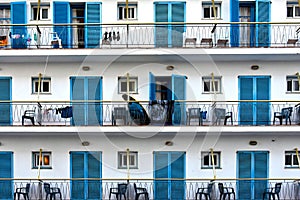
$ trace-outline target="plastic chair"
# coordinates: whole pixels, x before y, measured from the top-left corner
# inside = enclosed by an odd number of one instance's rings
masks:
[[[44,188],[46,195],[46,200],[48,199],[48,196],[50,196],[50,200],[54,199],[54,200],[56,199],[56,195],[59,195],[60,199],[62,199],[62,197],[61,193],[60,188],[54,187],[50,187],[50,184],[48,183],[44,183]]]
[[[230,200],[231,195],[233,196],[233,200],[235,200],[235,193],[234,188],[230,187],[224,187],[223,183],[219,183],[218,185],[220,196],[219,200],[220,199],[221,200],[221,199],[225,200],[227,196],[229,200]]]
[[[144,199],[147,200],[149,200],[149,196],[148,192],[146,188],[138,187],[137,188],[136,183],[134,183],[135,199],[136,200],[138,200],[141,195],[144,195]]]
[[[200,108],[188,108],[188,115],[187,117],[188,125],[190,125],[191,119],[197,119],[199,123],[199,127],[201,125],[203,125],[202,117],[202,113]]]
[[[286,122],[286,126],[287,124],[288,119],[291,126],[291,120],[290,118],[293,111],[293,108],[291,107],[286,107],[288,108],[283,108],[282,107],[281,112],[274,112],[273,124],[274,126],[276,118],[278,118],[280,122],[280,125],[282,125],[282,122],[284,118]]]
[[[120,183],[117,188],[110,188],[109,199],[110,200],[111,198],[112,193],[114,195],[116,195],[116,199],[119,200],[119,196],[120,198],[120,200],[122,199],[122,195],[123,195],[125,200],[126,200],[126,199],[127,183]]]
[[[112,112],[112,125],[116,126],[114,125],[116,125],[116,120],[118,119],[122,119],[125,126],[126,124],[127,126],[127,119],[128,113],[125,107],[115,107]]]
[[[25,110],[24,115],[22,117],[22,125],[24,125],[24,123],[25,119],[29,119],[31,121],[32,125],[35,125],[35,119],[34,121],[35,115],[35,107],[34,110]]]
[[[263,196],[263,200],[264,200],[267,195],[270,197],[267,199],[271,199],[271,196],[273,200],[275,200],[276,197],[276,195],[278,200],[280,199],[279,194],[281,190],[282,183],[277,183],[276,182],[275,187],[270,188],[266,188],[264,191]]]
[[[20,195],[23,195],[24,200],[27,200],[25,199],[29,200],[29,199],[30,183],[28,183],[27,182],[26,187],[23,187],[17,188],[14,194],[14,200],[16,200],[16,196],[18,200],[20,199]]]
[[[226,109],[220,108],[215,108],[214,110],[214,114],[216,118],[215,124],[216,122],[217,126],[218,124],[219,126],[222,119],[224,120],[224,125],[228,124],[227,123],[227,120],[230,119],[231,121],[231,125],[233,125],[233,123],[232,112],[226,112]]]
[[[214,183],[209,183],[207,187],[205,188],[198,188],[195,196],[195,199],[198,200],[198,195],[200,196],[200,200],[202,199],[202,196],[203,194],[206,200],[210,200],[211,198],[211,194]]]

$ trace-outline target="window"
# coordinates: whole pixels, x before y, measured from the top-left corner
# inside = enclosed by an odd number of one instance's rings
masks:
[[[128,19],[137,19],[137,4],[128,4]],[[118,20],[122,20],[126,19],[127,15],[127,11],[126,6],[125,4],[118,4]]]
[[[49,94],[51,91],[51,78],[47,78],[43,77],[42,79],[41,77],[40,90],[39,92],[42,94]],[[39,83],[39,78],[37,77],[33,77],[32,80],[32,92],[33,94],[37,94],[38,93]]]
[[[40,152],[38,151],[34,152],[32,152],[33,166],[32,168],[34,169],[38,169],[39,165],[39,161],[40,163],[40,168],[43,169],[51,169],[52,167],[51,156],[51,152],[42,152],[41,155],[41,160],[40,157]]]
[[[203,18],[206,19],[213,19],[215,18],[214,13],[214,11],[212,3],[208,2],[204,2],[202,3],[203,13]],[[215,3],[216,14],[216,18],[220,19],[220,11],[221,3]]]
[[[8,7],[0,7],[0,24],[10,24],[10,8]],[[3,30],[0,31],[1,33]]]
[[[287,92],[298,92],[300,91],[299,88],[299,84],[298,77],[296,76],[288,76],[286,77],[287,85]]]
[[[211,152],[201,152],[201,168],[206,169],[212,169],[213,167],[213,162]],[[213,152],[214,164],[215,168],[220,168],[220,160],[221,152]]]
[[[31,19],[34,20],[48,20],[49,18],[49,10],[50,10],[49,6],[43,5],[40,6],[40,11],[38,16],[38,6],[36,5],[32,5],[31,10],[32,10],[31,15],[32,13]]]
[[[127,152],[125,151],[123,152],[118,152],[118,168],[121,169],[127,169]],[[138,167],[138,152],[136,152],[130,151],[129,154],[129,168],[132,169],[137,169]]]
[[[299,8],[298,2],[287,2],[287,17],[290,18],[299,18],[300,16],[300,6]]]
[[[127,93],[127,77],[118,77],[118,90],[119,94],[123,93]],[[138,78],[136,77],[129,77],[129,93],[134,94],[138,93],[137,84],[138,86]]]
[[[203,89],[203,93],[212,93],[216,92],[217,93],[221,93],[221,77],[214,77],[214,82],[212,81],[212,77],[203,77],[202,80]]]
[[[296,151],[286,151],[285,154],[285,167],[288,168],[295,168],[295,167],[299,168],[298,158],[297,155]]]

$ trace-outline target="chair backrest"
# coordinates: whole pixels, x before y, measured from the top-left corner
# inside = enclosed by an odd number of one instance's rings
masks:
[[[44,183],[44,189],[47,195],[48,194],[50,193],[50,184],[48,183]]]
[[[223,183],[218,183],[219,192],[222,194],[224,193],[224,188]]]
[[[26,193],[29,193],[30,189],[30,183],[27,183],[26,186]]]
[[[199,108],[188,108],[189,117],[192,118],[197,117],[195,118],[199,118],[200,117],[200,113],[201,109]]]
[[[226,109],[220,108],[215,108],[214,111],[215,115],[217,119],[224,119],[226,114]]]
[[[121,118],[125,117],[126,115],[126,108],[124,107],[115,107],[113,111],[114,113],[114,117],[118,119]]]
[[[118,184],[118,193],[121,194],[126,194],[127,186],[127,184],[125,183],[122,183]]]
[[[137,187],[135,182],[134,184],[134,190],[136,194],[137,192]]]
[[[286,117],[290,117],[293,111],[293,108],[292,107],[288,107],[286,108],[282,108],[281,112],[282,116]]]
[[[276,183],[275,186],[275,193],[278,194],[279,193],[281,189],[282,183]]]
[[[212,192],[212,190],[214,183],[209,183],[207,188],[207,192],[210,193]]]

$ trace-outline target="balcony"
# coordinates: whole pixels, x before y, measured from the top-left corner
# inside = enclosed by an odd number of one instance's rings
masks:
[[[280,182],[282,185],[280,193],[280,199],[291,200],[296,200],[300,198],[300,183],[298,179],[288,178],[282,179],[278,178],[266,179],[262,178],[258,179],[236,179],[232,178],[218,179],[199,179],[195,178],[191,179],[132,179],[128,180],[124,179],[105,179],[107,178],[99,179],[95,178],[91,179],[83,179],[45,179],[41,180],[33,179],[1,179],[0,184],[0,194],[7,196],[5,197],[13,196],[13,192],[16,188],[25,187],[27,183],[30,183],[29,199],[45,199],[45,191],[43,187],[43,183],[50,183],[51,187],[55,187],[60,189],[62,195],[62,199],[69,199],[73,195],[81,195],[81,199],[84,199],[83,196],[92,195],[97,196],[97,199],[101,199],[105,200],[109,199],[110,188],[116,188],[118,183],[129,183],[126,196],[133,199],[135,195],[133,188],[133,183],[136,183],[138,187],[146,188],[149,194],[149,199],[155,199],[156,194],[160,192],[159,190],[168,190],[168,184],[172,183],[172,187],[177,188],[177,194],[183,194],[183,200],[191,200],[195,199],[195,194],[198,188],[203,187],[207,187],[208,183],[212,182],[214,183],[211,195],[212,199],[219,199],[218,183],[223,183],[225,187],[231,187],[234,189],[237,199],[240,199],[247,196],[250,199],[254,199],[254,193],[256,198],[262,199],[264,188],[270,187],[274,187],[275,183]],[[164,184],[164,187],[161,187],[155,191],[156,184]],[[252,189],[246,190],[245,188],[252,186]]]
[[[274,47],[299,47],[299,33],[300,23],[290,23],[286,22],[276,23],[266,23],[262,22],[258,23],[229,23],[219,22],[214,24],[210,23],[136,23],[104,24],[50,24],[36,25],[20,24],[16,25],[10,24],[2,24],[0,27],[0,45],[1,49],[32,49],[36,48],[43,49],[54,49],[65,48],[69,49],[86,48],[115,49],[113,48],[230,48],[237,47],[241,48]]]
[[[89,127],[94,126],[129,126],[136,127],[141,126],[192,127],[200,127],[224,126],[232,127],[255,126],[269,126],[273,125],[280,126],[300,125],[300,110],[299,101],[265,101],[261,100],[255,101],[201,101],[159,101],[155,103],[155,101],[142,101],[136,102],[134,101],[126,103],[125,101],[81,101],[4,101],[0,102],[1,125],[4,126],[36,126],[85,126]],[[290,111],[289,116],[280,117],[284,107]],[[133,103],[139,106],[135,112],[130,104]]]

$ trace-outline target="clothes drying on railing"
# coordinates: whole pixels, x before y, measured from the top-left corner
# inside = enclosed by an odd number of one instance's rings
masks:
[[[150,101],[149,102],[149,112],[152,124],[158,123],[160,124],[162,123],[166,125],[172,125],[172,116],[174,109],[174,101],[172,100],[152,100]]]
[[[61,118],[69,118],[73,116],[72,111],[72,106],[67,106],[63,108],[59,108],[57,109],[60,114],[61,114]]]

